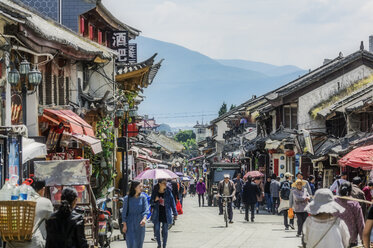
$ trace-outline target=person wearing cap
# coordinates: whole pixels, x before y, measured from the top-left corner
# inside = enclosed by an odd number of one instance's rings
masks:
[[[351,197],[362,200],[366,200],[365,195],[363,190],[361,190],[361,185],[362,181],[360,177],[358,176],[357,176],[353,178],[352,182],[352,186]],[[363,214],[365,220],[367,213],[367,211],[368,207],[366,203],[360,202],[360,204]]]
[[[331,190],[323,188],[316,191],[316,193],[313,201],[308,204],[305,209],[310,215],[305,222],[303,226],[303,239],[304,247],[321,248],[327,247],[330,248],[347,248],[350,244],[350,236],[348,228],[344,221],[338,217],[333,215],[337,213],[344,213],[345,209],[335,201]]]
[[[340,185],[341,185],[345,182],[347,181],[347,173],[345,170],[344,173],[343,171],[340,179],[336,179],[330,187],[330,189],[332,192],[336,192],[336,195],[339,195],[339,191]]]
[[[289,207],[293,209],[297,217],[297,227],[298,225],[297,233],[297,237],[301,236],[303,224],[306,220],[308,216],[307,211],[306,213],[305,208],[310,200],[310,196],[308,192],[304,186],[305,186],[305,182],[301,179],[297,179],[295,183],[294,182],[292,186],[296,188],[295,189],[291,191],[291,193],[289,199]]]
[[[299,171],[296,175],[296,178],[302,180],[303,184],[303,187],[306,188],[307,191],[309,195],[312,195],[312,191],[308,181],[304,180],[303,177],[303,173]]]
[[[223,215],[223,209],[222,200],[221,196],[226,196],[230,197],[227,200],[228,207],[228,213],[229,223],[233,224],[233,219],[232,202],[236,191],[235,186],[232,180],[230,180],[230,176],[229,174],[225,174],[224,176],[224,180],[220,181],[218,185],[218,194],[217,196],[219,200],[219,215]]]

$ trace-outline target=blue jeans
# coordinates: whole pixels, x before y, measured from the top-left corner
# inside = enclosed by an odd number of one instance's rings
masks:
[[[163,248],[166,248],[166,246],[168,235],[168,223],[163,222],[157,222],[155,223],[154,224],[154,230],[156,239],[159,247],[161,247],[161,243],[160,230],[161,223],[162,223],[162,234]]]
[[[269,193],[265,193],[265,197],[266,201],[267,209],[270,210],[272,209],[272,201],[271,194]]]

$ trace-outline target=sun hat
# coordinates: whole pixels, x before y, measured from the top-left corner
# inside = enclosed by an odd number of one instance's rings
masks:
[[[293,177],[293,174],[289,173],[291,172],[287,172],[283,175],[286,177]]]
[[[292,184],[292,188],[293,186],[295,188],[298,183],[302,183],[302,186],[305,186],[306,185],[306,181],[304,180],[298,179]]]
[[[312,215],[316,215],[320,213],[328,213],[332,214],[337,212],[342,213],[346,210],[334,200],[334,197],[330,189],[322,188],[324,189],[321,189],[317,190],[314,198],[312,202],[311,202],[306,206],[305,211],[306,211]]]

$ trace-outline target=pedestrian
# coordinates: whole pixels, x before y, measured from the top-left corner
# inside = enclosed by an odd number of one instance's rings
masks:
[[[271,181],[271,177],[267,176],[265,185],[264,186],[265,199],[267,208],[267,211],[270,212],[272,211],[272,201],[270,189]]]
[[[256,177],[254,181],[255,183],[258,187],[260,192],[260,194],[258,197],[257,195],[256,212],[258,215],[259,211],[260,204],[261,206],[264,198],[264,187],[263,183],[262,178],[258,177],[257,179]]]
[[[185,197],[186,193],[186,189],[185,184],[181,181],[180,180],[179,185],[178,198],[180,202],[181,205],[183,205],[183,198]]]
[[[371,246],[371,235],[373,227],[373,208],[372,205],[369,209],[366,222],[365,225],[365,227],[363,231],[363,247],[366,248],[370,248]]]
[[[14,241],[10,242],[10,247],[19,248],[44,248],[46,243],[46,228],[45,224],[46,220],[50,217],[53,212],[53,207],[52,203],[49,199],[44,197],[45,189],[45,181],[34,178],[34,179],[31,185],[35,192],[34,198],[36,202],[33,232],[32,236],[31,241],[18,242]]]
[[[280,183],[280,177],[276,177],[275,173],[274,175],[273,173],[271,182],[270,187],[270,189],[272,201],[272,214],[274,214],[278,213],[278,208],[280,201],[279,203],[280,197],[279,199]]]
[[[245,220],[248,221],[248,211],[250,207],[251,213],[251,222],[254,222],[255,217],[254,214],[255,210],[255,206],[257,202],[257,198],[260,194],[260,189],[259,191],[258,185],[253,182],[252,183],[252,179],[249,175],[243,187],[242,194],[242,202],[244,203],[245,207]]]
[[[341,178],[335,180],[331,186],[330,185],[330,189],[333,193],[334,191],[336,195],[339,195],[339,191],[340,185],[343,185],[341,184],[347,181],[347,173],[345,170],[343,173],[342,171]]]
[[[358,235],[360,236],[360,240],[363,240],[363,230],[365,225],[364,222],[364,218],[363,213],[361,207],[358,202],[339,198],[336,198],[336,202],[346,210],[342,213],[337,212],[332,215],[338,217],[344,221],[348,228],[350,236],[350,247],[354,247],[358,245]],[[341,186],[339,190],[340,197],[341,196],[351,197],[352,186],[350,182],[344,182]]]
[[[175,202],[175,206],[177,204],[177,200],[179,200],[179,186],[180,188],[178,181],[177,183],[177,179],[172,179],[170,183],[170,187],[172,192],[173,198]],[[159,182],[157,185],[159,186]]]
[[[302,179],[297,179],[293,186],[295,189],[291,191],[291,193],[289,199],[289,204],[290,208],[292,208],[297,217],[297,227],[298,225],[297,233],[297,237],[299,237],[302,233],[302,229],[304,222],[305,222],[308,215],[305,209],[306,206],[310,199],[310,196],[308,192],[305,187],[305,183]]]
[[[230,180],[230,176],[229,174],[225,174],[223,180],[219,182],[218,187],[218,194],[217,196],[219,200],[219,215],[223,215],[223,211],[222,196],[229,197],[225,200],[227,200],[228,213],[229,223],[232,224],[233,222],[233,216],[232,205],[233,199],[235,195],[235,190],[236,192],[235,186],[232,180]]]
[[[161,247],[165,248],[167,243],[168,233],[168,226],[172,224],[174,219],[176,220],[178,214],[176,208],[175,202],[170,188],[167,187],[167,183],[165,179],[158,179],[158,186],[155,191],[154,189],[151,196],[151,203],[153,211],[151,218],[154,225],[154,230],[158,246],[156,247],[161,248]],[[161,232],[160,230],[162,227],[162,239],[161,241]],[[163,240],[163,247],[162,244],[162,242]]]
[[[123,233],[126,233],[126,241],[127,247],[132,248],[142,248],[143,246],[145,234],[145,226],[148,214],[149,214],[149,206],[148,201],[145,195],[141,194],[143,189],[143,184],[139,181],[135,180],[131,182],[129,191],[128,195],[124,197],[123,204],[122,215],[123,229]]]
[[[241,205],[241,198],[242,188],[244,184],[243,180],[241,178],[241,173],[238,173],[236,177],[236,178],[233,179],[234,184],[236,189],[235,196],[236,199],[234,203],[235,207],[239,209]]]
[[[303,239],[304,247],[315,248],[345,248],[349,247],[350,234],[347,226],[343,220],[333,215],[338,212],[342,213],[346,210],[336,202],[330,189],[323,188],[316,191],[316,193],[313,201],[307,205],[305,210],[311,215],[305,222],[303,229],[304,234]]]
[[[196,188],[195,182],[195,178],[192,176],[189,182],[190,185],[189,190],[190,195],[193,197],[195,196],[196,189],[195,186]]]
[[[303,174],[300,170],[296,175],[296,178],[302,180],[303,185],[305,185],[302,187],[306,188],[307,191],[310,196],[312,195],[312,192],[309,182],[303,179]]]
[[[309,185],[311,189],[311,193],[312,197],[314,195],[316,190],[315,183],[315,176],[311,175],[310,174],[308,181]]]
[[[46,248],[62,248],[71,247],[88,248],[89,246],[86,239],[84,229],[85,231],[84,219],[82,215],[77,213],[74,209],[77,203],[78,194],[75,188],[64,187],[61,194],[61,203],[58,210],[52,214],[50,218],[46,222],[47,237],[46,240]]]
[[[289,227],[293,229],[294,229],[294,218],[290,218],[290,223],[289,225],[288,216],[288,211],[290,207],[290,202],[289,202],[291,191],[291,184],[292,176],[294,176],[290,173],[285,173],[285,181],[282,182],[280,188],[280,205],[278,210],[279,212],[283,212],[285,230],[289,230]]]
[[[363,191],[365,195],[366,200],[368,201],[372,201],[373,184],[373,181],[370,181],[367,186],[366,185],[363,189]]]
[[[201,207],[201,198],[202,200],[202,207],[204,207],[204,195],[206,191],[206,187],[204,181],[203,183],[203,178],[200,178],[198,184],[197,182],[196,190],[198,195],[199,207]]]
[[[365,195],[365,194],[361,189],[361,182],[362,182],[361,178],[357,176],[358,177],[354,177],[352,181],[352,187],[351,196],[354,198],[362,200],[366,200]],[[365,220],[366,216],[368,207],[366,204],[366,203],[361,202],[358,204],[360,204],[363,214]]]

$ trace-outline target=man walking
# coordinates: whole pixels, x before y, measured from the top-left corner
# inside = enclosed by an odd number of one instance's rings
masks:
[[[201,198],[202,200],[202,207],[204,207],[204,193],[206,192],[206,188],[205,183],[204,183],[202,178],[200,178],[198,184],[197,182],[196,190],[198,195],[199,207],[201,207]]]
[[[232,224],[233,223],[233,219],[232,202],[235,195],[235,190],[236,192],[235,186],[232,180],[230,180],[230,176],[229,174],[225,174],[224,176],[224,180],[220,181],[218,185],[218,194],[217,196],[219,200],[219,215],[222,215],[223,213],[222,197],[220,196],[226,196],[230,197],[225,200],[227,200],[228,212],[229,223]]]
[[[241,175],[242,174],[238,173],[236,178],[234,179],[233,180],[236,189],[235,198],[236,196],[235,207],[239,209],[241,204],[241,198],[242,188],[244,184],[243,180],[241,179]]]
[[[285,173],[285,181],[281,183],[280,190],[280,206],[278,210],[283,212],[284,220],[285,230],[289,230],[289,228],[290,226],[293,230],[294,228],[294,218],[290,219],[290,224],[289,226],[288,218],[289,202],[290,195],[291,191],[291,184],[292,174],[288,173]]]
[[[249,175],[246,182],[243,187],[242,198],[242,200],[245,205],[245,220],[248,221],[248,211],[250,207],[251,213],[251,222],[254,222],[255,215],[254,217],[255,210],[255,206],[257,202],[257,197],[260,196],[260,191],[258,187],[258,185],[253,182],[252,183],[252,179]]]
[[[361,189],[361,185],[362,181],[360,177],[358,176],[357,176],[353,178],[352,183],[351,197],[362,200],[366,200],[364,192]],[[368,207],[365,203],[360,202],[359,204],[360,204],[364,218],[366,218]]]
[[[279,200],[280,200],[279,196],[280,186],[281,186],[279,180],[280,182],[280,177],[276,177],[276,176],[274,173],[272,176],[271,186],[270,184],[270,189],[272,200],[272,213],[275,214],[277,213],[279,204]]]

